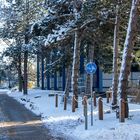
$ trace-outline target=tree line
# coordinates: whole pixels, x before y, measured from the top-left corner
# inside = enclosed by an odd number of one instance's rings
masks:
[[[138,28],[139,18],[139,0],[133,0],[132,2],[125,0],[124,1],[118,0],[114,1],[110,0],[106,1],[107,0],[89,0],[85,1],[79,0],[62,0],[58,1],[46,0],[14,0],[16,1],[8,0],[9,6],[3,8],[5,25],[3,31],[2,37],[5,39],[10,39],[14,40],[3,54],[3,56],[7,56],[11,59],[12,66],[17,71],[19,83],[19,92],[23,89],[23,93],[27,95],[28,81],[28,70],[29,60],[35,60],[36,56],[38,61],[41,60],[42,64],[46,63],[47,68],[41,68],[45,71],[42,74],[50,72],[54,73],[64,66],[66,67],[67,75],[67,79],[65,93],[69,97],[69,88],[71,84],[73,94],[78,100],[78,84],[80,60],[80,56],[84,56],[86,63],[91,61],[97,63],[102,70],[107,72],[111,71],[113,72],[112,91],[113,97],[112,104],[113,106],[117,105],[118,98],[123,98],[126,102],[126,118],[128,115],[127,93],[126,92],[128,84],[128,78],[131,68],[131,62],[134,61],[139,67],[139,55],[134,55],[139,53],[139,32]],[[84,94],[90,93],[90,77],[87,73],[86,80],[86,93]],[[134,46],[138,49],[133,50]],[[76,106],[78,108],[78,102]]]

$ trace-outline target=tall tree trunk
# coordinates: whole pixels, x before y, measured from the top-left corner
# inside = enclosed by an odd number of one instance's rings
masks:
[[[72,72],[72,88],[73,96],[74,94],[77,101],[78,101],[78,84],[79,73],[80,57],[80,53],[81,37],[81,32],[77,27],[77,30],[75,32],[74,49],[73,59]],[[74,6],[75,21],[77,22],[81,17],[80,12],[82,8],[82,4],[83,4],[81,0],[74,0],[73,6]],[[77,102],[76,101],[75,107],[78,108],[78,102]]]
[[[11,79],[9,75],[8,80],[8,86],[10,90],[11,87]]]
[[[22,64],[21,60],[22,62],[21,57],[21,44],[19,36],[16,41],[17,45],[19,49],[18,50],[18,60],[17,64],[18,78],[18,88],[19,92],[22,92],[23,84],[23,80],[22,71],[21,62]]]
[[[28,86],[28,68],[27,70],[28,66],[28,51],[26,47],[26,50],[24,52],[24,80],[23,78],[24,82],[23,84],[24,84],[23,90],[23,94],[26,95],[28,94],[28,90],[27,92]],[[25,44],[27,45],[29,42],[28,36],[26,33],[25,38]]]
[[[68,98],[69,96],[70,85],[71,77],[71,66],[69,65],[66,71],[67,75],[66,84],[64,93]]]
[[[22,70],[21,65],[21,52],[19,52],[18,57],[18,73],[19,87],[19,91],[22,92],[23,84]]]
[[[27,49],[24,53],[24,80],[23,78],[24,82],[24,86],[23,90],[24,90],[23,94],[25,95],[28,94],[27,91],[28,86],[28,82],[27,78],[28,80],[27,68],[28,64],[27,66],[28,60],[28,52]]]
[[[41,89],[44,90],[45,89],[44,86],[44,55],[42,53],[41,60]]]
[[[26,48],[24,52],[24,70],[23,85],[23,94],[26,95],[28,94],[28,50],[27,46],[29,42],[28,30],[27,29],[29,25],[28,12],[29,14],[29,0],[27,0],[25,1],[26,5],[25,10],[26,14],[25,18],[26,16],[26,23],[25,38],[25,42]]]
[[[132,58],[132,54],[134,43],[136,39],[137,27],[138,11],[138,7],[140,4],[140,0],[133,0],[132,3],[128,26],[127,33],[124,45],[124,49],[122,58],[122,62],[121,67],[119,79],[118,92],[118,94],[121,96],[119,97],[125,100],[125,106],[126,104],[125,111],[125,117],[127,118],[129,113],[127,99],[127,94],[126,92],[128,84],[128,77],[130,73],[131,62]]]
[[[77,31],[75,31],[75,35],[74,48],[73,60],[72,71],[72,90],[74,96],[75,94],[75,97],[78,101],[78,85],[79,71],[80,57],[80,46],[81,42],[80,33],[77,29]],[[76,102],[76,108],[78,108],[78,102]]]
[[[87,57],[88,62],[93,62],[94,48],[95,47],[91,44],[90,43],[87,49],[88,49],[88,59]],[[86,93],[86,94],[90,94],[91,92],[91,78],[90,74],[87,74],[86,77],[86,91],[85,89]]]
[[[18,50],[18,60],[17,64],[18,78],[18,88],[19,92],[22,92],[23,86],[23,82],[22,69],[22,65],[21,67],[22,62],[21,55],[22,55],[21,50],[21,41],[19,36],[16,41],[17,45],[19,49]]]
[[[65,65],[63,65],[62,70],[62,89],[64,92],[65,88],[66,78]]]
[[[39,54],[37,52],[37,86],[39,89],[40,85],[40,63]]]
[[[47,90],[50,90],[50,77],[51,79],[50,74],[50,73],[48,69],[48,67],[49,69],[48,64],[50,64],[50,54],[49,56],[50,52],[49,50],[46,54],[46,58],[45,67],[45,73],[47,81]]]
[[[119,5],[118,3],[116,6],[116,17],[114,31],[114,36],[113,51],[113,73],[112,88],[112,105],[113,105],[112,109],[115,109],[115,107],[117,104],[117,97],[118,81],[118,52],[119,36],[119,23],[120,25],[119,21],[120,23],[119,19],[120,21],[119,14],[119,8],[120,10]]]

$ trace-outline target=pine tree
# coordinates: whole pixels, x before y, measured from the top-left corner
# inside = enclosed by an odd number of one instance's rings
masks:
[[[126,92],[128,85],[128,77],[130,73],[130,70],[132,58],[132,53],[135,41],[136,41],[137,29],[137,24],[139,13],[138,7],[140,4],[140,0],[133,0],[132,2],[130,15],[129,18],[129,22],[127,30],[127,34],[125,40],[123,53],[122,60],[121,68],[120,72],[119,81],[118,90],[118,94],[119,94],[121,99],[124,99],[125,103],[125,117],[127,118],[129,113],[128,111],[128,107],[127,92]]]

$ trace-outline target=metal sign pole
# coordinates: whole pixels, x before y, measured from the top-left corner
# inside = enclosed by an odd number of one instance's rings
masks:
[[[87,64],[85,68],[85,69],[88,75],[89,73],[90,75],[90,84],[91,82],[90,86],[91,98],[91,126],[93,126],[93,94],[92,90],[93,84],[93,74],[96,72],[97,68],[96,64],[92,62],[91,62]]]
[[[92,91],[93,81],[93,74],[90,74],[90,78],[91,84],[90,83],[91,89],[90,93],[91,91],[91,126],[93,126],[93,95]]]

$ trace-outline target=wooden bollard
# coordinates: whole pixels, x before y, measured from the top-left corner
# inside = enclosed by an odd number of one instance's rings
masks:
[[[84,111],[85,123],[85,130],[89,129],[88,128],[88,121],[87,108],[87,96],[84,96],[83,101]]]
[[[125,122],[125,103],[124,99],[120,99],[120,103],[119,116],[119,121],[121,122]]]
[[[68,96],[64,95],[64,110],[68,109],[67,108],[67,97]]]
[[[76,100],[75,102],[75,96],[73,96],[72,101],[72,112],[75,112],[75,104]]]
[[[55,97],[55,107],[58,107],[58,94],[56,94]]]
[[[106,93],[107,103],[109,103],[110,93],[107,91]]]
[[[100,96],[98,99],[98,110],[99,120],[103,120],[103,105],[102,98]]]
[[[109,93],[109,97],[111,100],[112,96],[112,91],[110,91]]]

